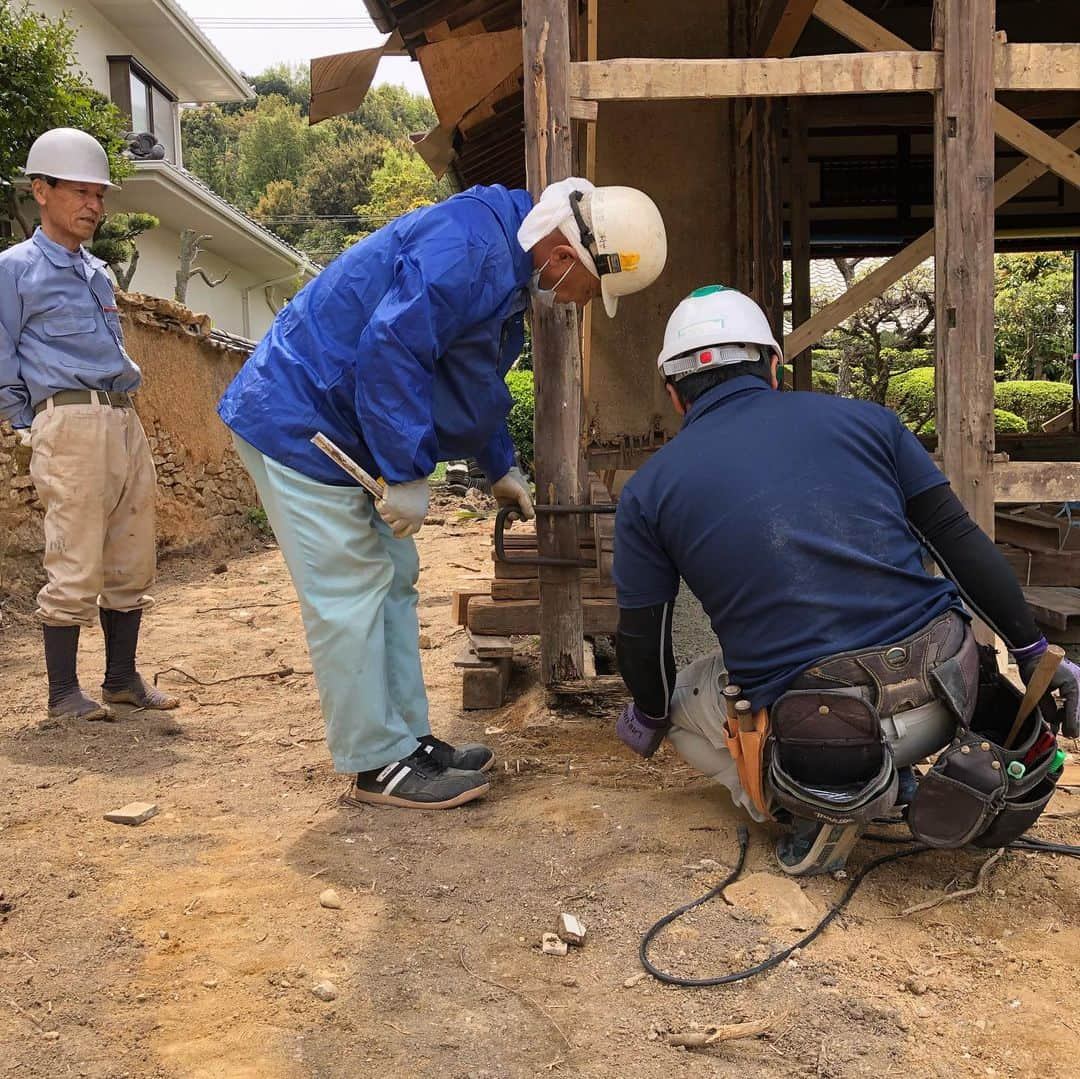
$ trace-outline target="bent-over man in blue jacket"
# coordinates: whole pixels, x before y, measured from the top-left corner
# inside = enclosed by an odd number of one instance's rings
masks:
[[[402,217],[347,250],[283,310],[227,391],[218,407],[254,480],[297,590],[335,769],[357,776],[350,795],[357,801],[426,809],[454,807],[484,794],[494,755],[484,745],[452,746],[432,736],[418,645],[417,597],[418,555],[412,536],[425,520],[429,497],[428,478],[439,461],[474,456],[484,469],[500,502],[534,516],[527,480],[516,466],[505,419],[512,402],[503,378],[521,351],[527,302],[586,304],[599,295],[613,316],[620,296],[646,288],[661,273],[667,253],[664,226],[657,207],[640,191],[622,187],[594,188],[587,180],[570,178],[548,187],[536,205],[526,191],[480,186]],[[310,442],[316,431],[323,433],[386,486],[377,502]]]

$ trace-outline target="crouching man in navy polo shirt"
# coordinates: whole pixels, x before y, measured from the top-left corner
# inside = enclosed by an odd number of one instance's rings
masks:
[[[617,644],[620,668],[634,699],[618,720],[618,736],[647,758],[667,736],[688,763],[728,788],[735,802],[760,821],[772,816],[790,826],[776,848],[781,867],[795,875],[839,869],[866,822],[911,798],[917,783],[911,767],[942,748],[973,713],[979,661],[967,611],[972,609],[1006,641],[1026,683],[1046,646],[1007,562],[970,518],[923,447],[892,412],[876,404],[819,394],[777,392],[782,351],[761,309],[747,296],[722,286],[707,286],[687,297],[670,316],[658,365],[673,406],[684,419],[681,431],[626,483],[618,503],[614,565],[620,615]],[[675,673],[670,616],[681,578],[703,605],[722,648]],[[1069,736],[1080,734],[1080,669],[1064,661],[1051,686],[1063,697],[1062,730]],[[932,577],[922,565],[924,547],[948,576]]]

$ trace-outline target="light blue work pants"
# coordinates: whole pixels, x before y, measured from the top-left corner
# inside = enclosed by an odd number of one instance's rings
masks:
[[[297,592],[325,722],[327,741],[336,771],[347,774],[375,769],[413,753],[419,737],[430,734],[427,699],[419,652],[417,606],[418,553],[413,539],[396,539],[375,510],[372,498],[359,487],[325,485],[274,461],[234,434],[236,450],[254,481]]]

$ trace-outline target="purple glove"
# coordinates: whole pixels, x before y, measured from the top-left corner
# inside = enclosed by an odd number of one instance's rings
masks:
[[[1066,736],[1072,738],[1080,737],[1080,667],[1067,659],[1062,659],[1050,684],[1050,690],[1057,690],[1062,699],[1061,732]],[[1049,647],[1045,637],[1041,637],[1037,642],[1023,648],[1012,649],[1011,653],[1016,660],[1019,672],[1025,684],[1029,681],[1040,659]]]
[[[617,723],[616,730],[618,737],[634,751],[645,758],[650,758],[656,751],[672,725],[666,717],[658,719],[649,716],[643,712],[632,702],[623,711]]]

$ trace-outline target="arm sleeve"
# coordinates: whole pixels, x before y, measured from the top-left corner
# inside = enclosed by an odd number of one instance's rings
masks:
[[[477,455],[477,461],[487,477],[493,483],[504,477],[514,464],[514,446],[504,420],[487,444]]]
[[[671,621],[673,604],[665,603],[642,608],[620,609],[616,643],[616,651],[620,672],[639,709],[651,718],[659,719],[668,716],[671,697],[674,690],[676,673],[673,651]]]
[[[428,477],[434,470],[439,452],[432,411],[432,390],[435,367],[448,348],[469,324],[487,318],[494,308],[489,285],[488,246],[462,229],[436,223],[435,227],[413,237],[397,256],[393,286],[376,308],[358,343],[355,406],[366,440],[385,480],[394,485]]]
[[[6,267],[0,267],[0,418],[6,419],[16,428],[29,427],[33,420],[28,389],[20,376],[18,346],[22,322],[22,304],[14,277]]]
[[[987,535],[976,526],[946,481],[907,500],[906,511],[909,522],[944,573],[956,584],[968,606],[1000,636],[1011,649],[1023,647],[1038,640],[1041,636],[1016,577],[1004,557]]]

